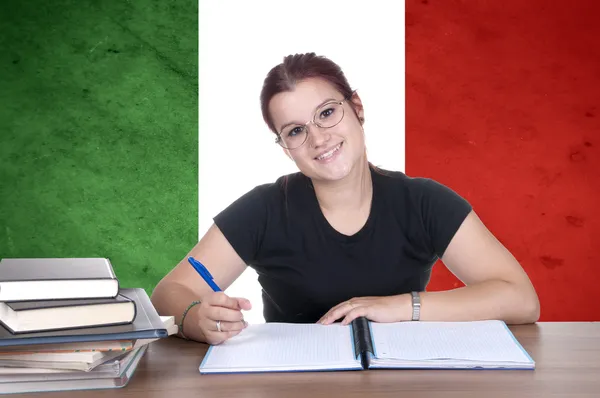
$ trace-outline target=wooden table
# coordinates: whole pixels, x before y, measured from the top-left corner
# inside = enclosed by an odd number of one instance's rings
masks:
[[[126,388],[112,390],[25,394],[13,395],[20,397],[74,397],[83,396],[87,398],[112,397],[168,398],[239,397],[311,397],[402,397],[487,398],[552,397],[600,397],[600,322],[583,322],[579,323],[544,323],[510,327],[514,334],[536,362],[536,370],[382,370],[300,373],[275,373],[227,375],[199,375],[198,367],[207,348],[204,344],[185,341],[172,337],[152,344]]]

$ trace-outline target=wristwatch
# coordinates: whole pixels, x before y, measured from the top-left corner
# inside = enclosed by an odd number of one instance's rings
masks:
[[[418,292],[414,291],[412,293],[411,291],[412,301],[412,321],[419,321],[420,319],[420,313],[421,305],[420,296]]]

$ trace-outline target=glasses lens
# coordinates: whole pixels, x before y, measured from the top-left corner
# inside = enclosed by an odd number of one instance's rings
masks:
[[[293,149],[298,147],[303,144],[307,137],[307,131],[306,126],[296,125],[292,125],[284,128],[281,133],[280,138],[280,145],[288,149]]]
[[[338,124],[342,119],[344,115],[344,109],[342,105],[338,103],[327,103],[318,109],[315,115],[315,123],[322,127],[327,128],[332,127]]]

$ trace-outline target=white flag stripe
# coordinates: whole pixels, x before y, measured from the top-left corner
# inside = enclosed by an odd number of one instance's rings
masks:
[[[297,171],[295,166],[274,143],[274,136],[263,123],[258,96],[266,73],[288,54],[310,52],[327,56],[342,67],[353,89],[357,89],[365,107],[367,146],[370,161],[381,167],[404,171],[405,165],[405,1],[368,2],[343,0],[290,2],[271,0],[199,0],[199,236],[203,235],[212,222],[212,217],[241,195],[257,185],[273,181],[282,174]],[[227,290],[229,294],[246,297],[252,301],[253,309],[246,319],[255,323],[263,321],[260,289],[254,272],[250,269]]]

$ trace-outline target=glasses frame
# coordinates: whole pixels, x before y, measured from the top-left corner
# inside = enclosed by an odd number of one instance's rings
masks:
[[[314,112],[312,120],[308,121],[303,125],[297,125],[305,128],[306,132],[304,141],[299,145],[295,147],[291,148],[287,147],[283,145],[283,140],[281,137],[282,131],[277,133],[277,137],[274,142],[279,145],[283,148],[288,150],[292,150],[297,149],[301,147],[305,144],[308,139],[309,133],[308,125],[313,124],[316,126],[323,128],[331,128],[336,126],[342,121],[345,116],[345,110],[343,105],[351,98],[344,98],[343,100],[337,101],[329,101],[316,108]],[[321,125],[315,121],[318,111],[326,106],[332,104],[336,104],[341,106],[342,112],[342,116],[339,121],[335,124],[331,126],[326,127]]]

